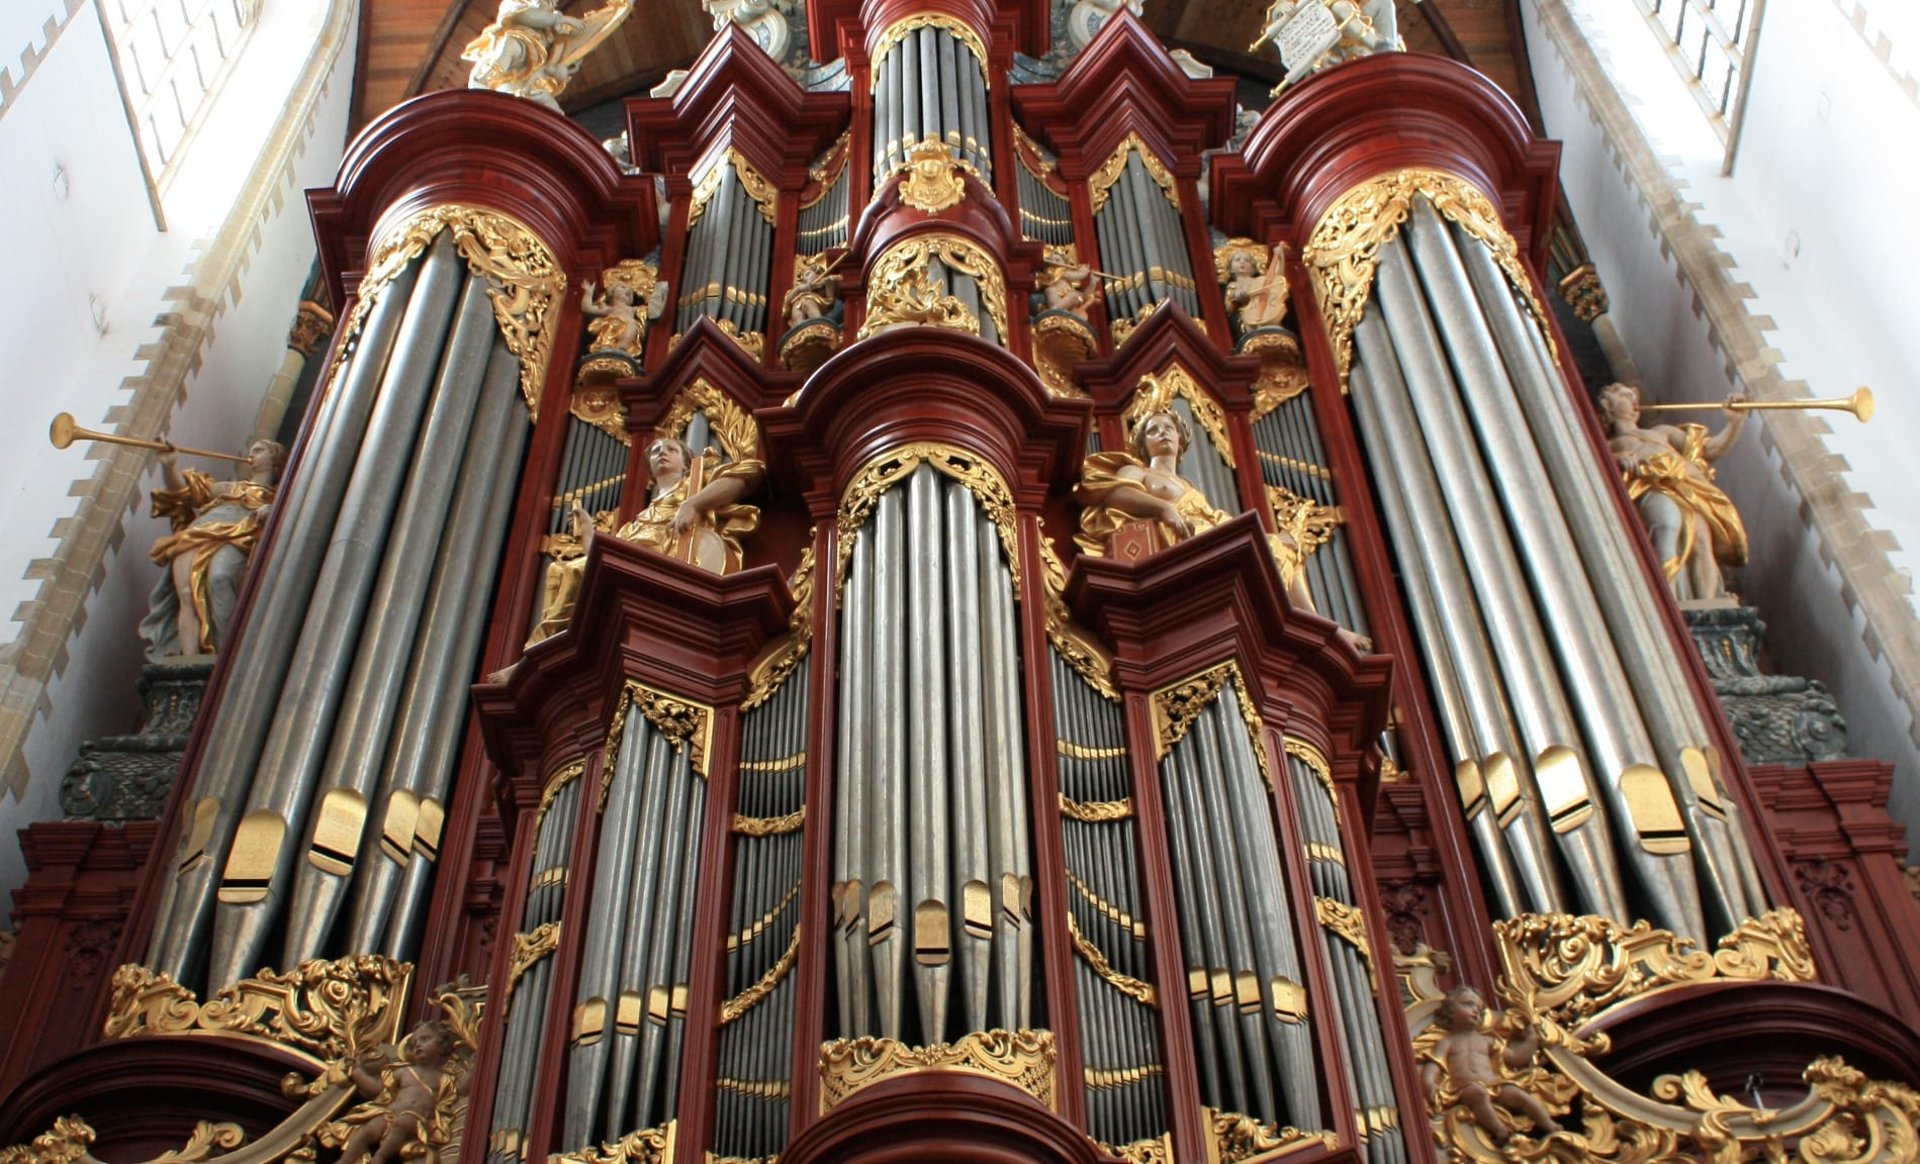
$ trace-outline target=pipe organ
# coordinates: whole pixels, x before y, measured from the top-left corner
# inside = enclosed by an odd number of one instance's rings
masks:
[[[1483,78],[1443,60],[1376,53],[1286,88],[1239,138],[1234,78],[1190,76],[1124,7],[1076,54],[1052,42],[1046,5],[817,0],[807,44],[847,48],[838,70],[787,70],[728,24],[672,95],[626,102],[632,173],[551,110],[472,91],[428,95],[374,122],[312,206],[344,324],[193,737],[156,859],[129,906],[123,969],[100,1002],[111,1037],[198,1032],[176,1055],[230,1056],[263,1079],[311,1067],[305,1130],[262,1141],[329,1153],[388,1105],[353,1072],[399,1069],[370,1050],[438,1012],[392,1053],[446,1081],[408,1152],[490,1164],[971,1158],[1231,1164],[1289,1156],[1380,1164],[1499,1157],[1496,1142],[1542,1143],[1545,1105],[1602,1160],[1596,1111],[1641,1120],[1576,1031],[1612,1031],[1639,1076],[1678,1072],[1698,1052],[1719,1096],[1740,1057],[1712,1031],[1663,1047],[1657,1017],[1696,1001],[1736,1032],[1745,988],[1879,1032],[1813,955],[1753,779],[1713,707],[1540,299],[1554,157]],[[343,1032],[269,1054],[311,990]],[[1036,360],[1040,318],[1089,337],[1086,358]],[[1095,473],[1109,473],[1103,532],[1073,537]],[[84,1060],[46,1059],[46,1074],[94,1109]],[[1280,265],[1255,276],[1203,249],[1220,238]],[[804,370],[764,339],[810,328]],[[1902,1026],[1881,1041],[1876,1071],[1905,1064]],[[1102,295],[1060,295],[1078,263]],[[576,544],[574,506],[597,520]]]

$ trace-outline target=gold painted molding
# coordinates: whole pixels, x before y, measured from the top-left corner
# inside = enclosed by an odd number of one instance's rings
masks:
[[[1092,201],[1092,213],[1097,216],[1105,206],[1112,188],[1125,168],[1129,153],[1137,151],[1150,178],[1160,189],[1173,209],[1177,211],[1181,208],[1176,180],[1167,167],[1147,146],[1137,133],[1130,132],[1126,138],[1089,178],[1087,182]]]
[[[169,976],[136,964],[122,965],[114,974],[104,1034],[113,1039],[139,1036],[220,1035],[264,1042],[318,1065],[353,1055],[372,1043],[395,1041],[413,966],[375,955],[357,955],[335,961],[313,960],[286,971],[267,970],[222,989],[204,1004]]]
[[[823,1044],[819,1064],[822,1082],[821,1109],[823,1115],[868,1086],[902,1074],[926,1072],[954,1072],[984,1076],[1018,1088],[1049,1108],[1054,1108],[1055,1043],[1051,1030],[995,1030],[971,1033],[956,1042],[915,1047],[890,1039],[867,1036],[837,1040]]]
[[[921,442],[902,445],[872,459],[856,473],[843,494],[837,514],[837,560],[835,574],[836,603],[843,590],[855,540],[882,495],[908,477],[923,461],[971,491],[999,532],[1009,568],[1015,601],[1019,601],[1021,576],[1016,513],[1011,492],[996,468],[983,458],[953,445],[936,442]]]
[[[679,392],[656,427],[657,435],[684,438],[695,412],[706,413],[711,430],[719,439],[727,456],[733,460],[760,459],[760,439],[758,426],[751,413],[729,394],[701,376]]]

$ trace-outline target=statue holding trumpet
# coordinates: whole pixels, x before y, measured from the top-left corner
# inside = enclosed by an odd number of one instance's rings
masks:
[[[49,435],[55,447],[66,448],[77,438],[157,450],[164,484],[152,492],[152,515],[169,517],[173,530],[158,540],[150,551],[152,560],[166,570],[152,592],[150,610],[140,627],[148,661],[212,656],[225,644],[241,580],[273,501],[285,454],[283,446],[273,440],[257,439],[240,455],[177,447],[169,442],[99,433],[76,426],[71,415],[62,412],[54,421]],[[177,468],[180,453],[234,462],[244,466],[241,476],[223,482],[199,470]]]
[[[1714,479],[1714,464],[1737,442],[1748,411],[1774,409],[1830,409],[1852,412],[1862,423],[1872,418],[1873,394],[1865,387],[1845,399],[1752,402],[1743,394],[1729,395],[1723,403],[1642,405],[1638,387],[1616,382],[1598,392],[1597,403],[1613,455],[1624,476],[1628,492],[1653,543],[1676,598],[1684,603],[1710,601],[1727,596],[1722,567],[1744,565],[1748,557],[1748,539],[1738,512]],[[1721,409],[1726,422],[1719,433],[1711,435],[1698,423],[1641,425],[1644,412],[1702,410]]]

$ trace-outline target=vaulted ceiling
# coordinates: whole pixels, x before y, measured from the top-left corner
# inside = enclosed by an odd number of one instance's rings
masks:
[[[354,111],[355,128],[409,96],[464,85],[470,67],[459,59],[463,47],[493,19],[499,0],[369,0],[362,6]],[[568,110],[583,109],[618,97],[645,92],[671,69],[686,65],[712,35],[712,24],[697,0],[639,0],[633,17],[589,58],[562,99]],[[1401,32],[1410,50],[1451,56],[1469,62],[1502,87],[1537,122],[1515,0],[1399,0]],[[1251,55],[1246,49],[1259,32],[1265,5],[1254,0],[1145,0],[1145,21],[1171,47],[1183,47],[1214,67],[1253,77],[1279,78],[1279,62],[1270,48]],[[576,14],[597,6],[600,0],[572,0],[561,7]]]

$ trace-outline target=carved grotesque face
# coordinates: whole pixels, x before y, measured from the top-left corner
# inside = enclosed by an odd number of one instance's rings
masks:
[[[1183,450],[1184,441],[1179,420],[1172,412],[1157,412],[1142,420],[1140,441],[1148,459],[1166,456],[1178,457]]]
[[[656,482],[664,479],[676,481],[684,475],[688,468],[688,458],[685,445],[677,440],[663,438],[652,442],[647,451],[647,461],[650,473]]]
[[[1631,385],[1620,383],[1614,383],[1601,390],[1598,396],[1598,404],[1603,417],[1610,421],[1637,421],[1640,414],[1640,402],[1638,389]]]

